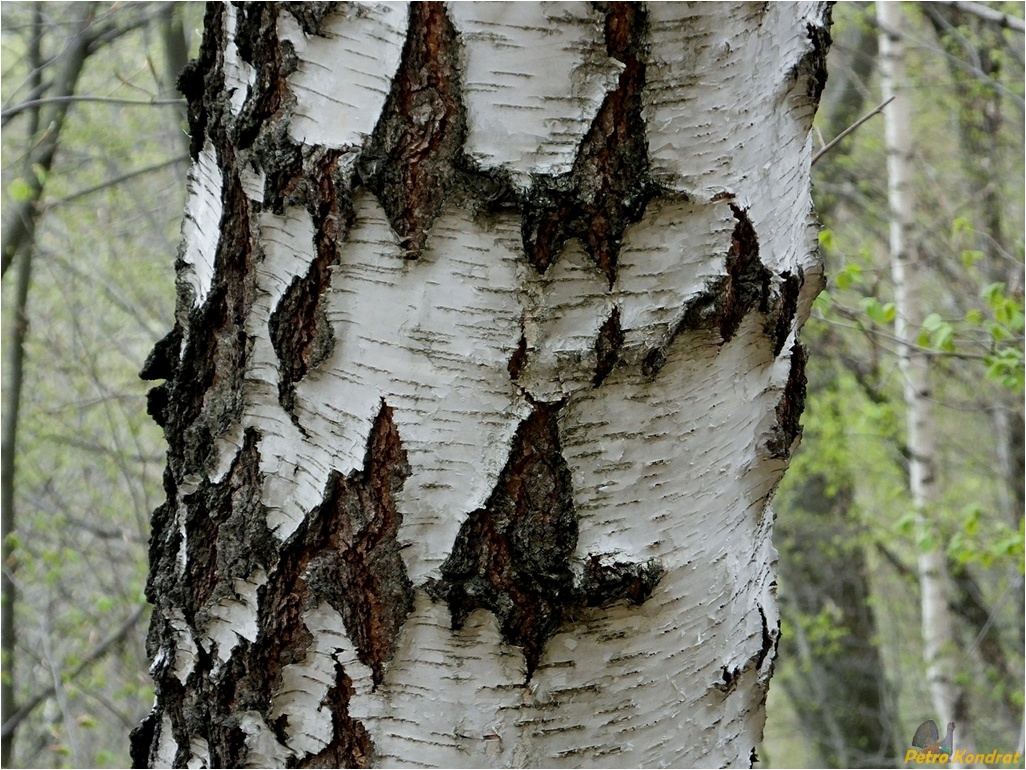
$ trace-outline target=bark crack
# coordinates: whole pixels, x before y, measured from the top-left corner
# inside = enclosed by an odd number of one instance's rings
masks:
[[[570,238],[578,237],[612,288],[616,278],[616,267],[623,234],[628,225],[641,219],[648,201],[657,192],[649,176],[648,150],[641,95],[645,84],[644,42],[646,31],[646,14],[641,4],[622,2],[602,3],[605,14],[605,34],[608,55],[623,63],[617,88],[608,94],[580,145],[571,172],[557,177],[536,177],[524,203],[522,231],[525,251],[531,264],[540,272],[545,272],[557,258]]]
[[[383,401],[371,431],[363,469],[344,477],[336,472],[329,478],[323,504],[311,514],[320,532],[312,541],[318,549],[305,565],[304,576],[316,595],[322,598],[341,614],[349,636],[357,648],[359,660],[372,669],[374,684],[381,684],[385,665],[394,655],[398,635],[413,606],[414,593],[401,556],[397,535],[402,519],[395,500],[411,470],[389,408]]]
[[[504,640],[523,648],[529,678],[538,665],[546,642],[579,608],[602,606],[622,599],[638,605],[649,598],[664,571],[658,564],[611,561],[601,555],[590,555],[580,571],[573,564],[579,526],[572,498],[572,479],[560,446],[557,417],[562,401],[551,404],[536,403],[534,410],[520,425],[513,440],[510,456],[485,506],[471,513],[459,532],[451,552],[441,568],[442,579],[429,581],[427,588],[433,598],[448,602],[454,628],[461,628],[472,610],[483,607],[496,614]]]
[[[411,3],[407,38],[392,88],[360,163],[363,180],[378,197],[409,259],[419,257],[429,230],[453,191],[456,174],[455,166],[467,133],[465,108],[462,101],[460,75],[456,63],[459,59],[459,36],[440,2]]]
[[[736,221],[731,244],[725,259],[725,274],[710,281],[702,292],[688,301],[684,308],[679,322],[663,345],[648,352],[642,362],[642,374],[653,378],[665,364],[667,350],[679,334],[690,331],[717,331],[723,344],[733,339],[748,313],[755,311],[764,317],[763,332],[771,343],[774,357],[780,354],[792,330],[804,277],[800,267],[796,275],[787,270],[779,275],[778,287],[774,288],[774,274],[760,261],[758,236],[747,212],[734,204],[730,204]]]

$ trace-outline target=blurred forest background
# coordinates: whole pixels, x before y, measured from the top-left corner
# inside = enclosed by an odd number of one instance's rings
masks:
[[[1021,3],[900,3],[899,11],[905,70],[891,85],[908,98],[910,153],[908,244],[919,266],[908,286],[891,271],[885,117],[876,114],[815,160],[814,175],[828,285],[803,333],[810,355],[804,442],[775,500],[783,630],[760,766],[850,767],[900,765],[919,722],[955,720],[977,750],[1022,751],[1024,658],[1024,427],[1023,420],[1024,44]],[[128,734],[153,704],[144,646],[149,611],[143,597],[150,511],[162,501],[163,439],[146,412],[147,386],[136,376],[153,345],[173,325],[175,260],[188,171],[184,106],[173,86],[176,74],[199,45],[203,6],[190,3],[2,3],[2,451],[2,766],[127,767]],[[836,4],[828,82],[816,124],[817,151],[882,103],[880,25],[873,2]],[[948,663],[951,713],[937,713],[929,687],[926,642]],[[929,391],[904,389],[899,353],[906,343],[924,363]],[[911,452],[905,420],[912,413],[931,429],[935,442]],[[927,582],[942,591],[924,630],[921,595]],[[913,469],[928,449],[933,484],[924,493]],[[949,622],[949,636],[934,636],[937,612]]]

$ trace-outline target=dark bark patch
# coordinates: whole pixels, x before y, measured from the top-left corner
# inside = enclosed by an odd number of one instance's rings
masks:
[[[619,309],[614,307],[610,315],[600,329],[595,343],[596,361],[595,372],[592,383],[594,387],[599,386],[609,374],[619,359],[619,352],[624,340],[624,333],[621,327]]]
[[[648,150],[641,96],[645,84],[644,41],[647,14],[639,3],[615,2],[604,4],[607,53],[624,64],[617,87],[607,95],[581,143],[571,173],[562,177],[536,178],[525,200],[522,230],[524,245],[529,262],[541,273],[559,256],[569,238],[578,237],[612,287],[616,277],[616,266],[623,234],[628,225],[641,219],[648,201],[654,195],[654,187],[649,178]]]
[[[336,663],[335,670],[336,683],[330,688],[322,701],[321,706],[328,709],[332,716],[333,736],[329,744],[317,754],[306,757],[295,763],[289,763],[288,767],[307,768],[369,768],[373,746],[369,735],[363,724],[351,717],[347,711],[353,692],[352,682],[340,664]]]
[[[281,110],[287,93],[286,82],[287,70],[283,58],[283,48],[278,39],[277,32],[278,6],[273,3],[242,4],[236,5],[237,23],[237,33],[234,38],[238,49],[240,58],[253,66],[256,76],[238,117],[235,127],[235,144],[240,149],[249,148],[270,118]]]
[[[461,628],[472,611],[482,607],[496,614],[504,641],[523,648],[529,678],[538,665],[546,642],[579,607],[601,606],[623,598],[637,604],[645,601],[663,573],[658,564],[603,563],[598,556],[587,561],[584,580],[576,580],[572,563],[578,535],[578,519],[573,505],[571,473],[561,451],[557,420],[560,404],[537,404],[515,433],[508,460],[485,507],[471,513],[458,534],[452,550],[441,568],[442,580],[428,582],[428,591],[434,598],[448,602],[454,628]]]
[[[311,36],[321,36],[324,20],[338,7],[336,2],[286,2],[281,4],[282,9],[291,14],[306,35]]]
[[[556,416],[559,406],[538,404],[532,414],[517,428],[509,458],[485,507],[472,512],[458,534],[451,554],[441,567],[443,595],[450,607],[454,628],[461,628],[470,612],[481,606],[490,610],[497,616],[504,638],[524,648],[529,673],[536,667],[544,644],[561,624],[567,603],[572,599],[574,578],[570,565],[577,538],[577,518],[572,504],[570,471],[561,453]]]
[[[190,135],[190,154],[194,162],[198,159],[207,135],[207,125],[209,117],[207,97],[207,93],[216,93],[219,89],[219,81],[222,77],[219,61],[220,31],[223,27],[226,13],[223,5],[208,4],[205,11],[204,26],[205,31],[197,58],[189,62],[179,75],[176,83],[179,91],[187,98],[187,117]]]
[[[168,417],[169,394],[167,385],[163,384],[150,389],[147,393],[147,413],[159,427],[166,428]]]
[[[516,349],[510,358],[507,367],[511,381],[516,381],[519,377],[527,361],[527,344],[526,335],[522,333]]]
[[[646,13],[640,3],[612,2],[606,10],[606,38],[608,53],[625,64],[616,90],[608,94],[580,148],[573,172],[578,180],[577,188],[586,213],[581,239],[612,287],[616,276],[616,266],[623,233],[628,225],[641,219],[651,193],[648,181],[648,148],[641,97],[645,82],[645,67],[642,57],[642,43],[646,26]]]
[[[133,768],[145,768],[151,766],[150,754],[157,725],[157,712],[154,708],[130,733],[130,758]]]
[[[147,358],[139,375],[142,380],[172,379],[176,370],[182,342],[181,328],[176,325],[167,335],[157,342]]]
[[[426,242],[427,234],[449,197],[454,184],[456,162],[466,136],[466,116],[460,92],[458,35],[441,2],[411,3],[407,37],[399,66],[381,116],[374,130],[361,163],[362,176],[379,199],[409,258],[417,258]]]
[[[802,271],[799,269],[798,275],[793,275],[789,271],[781,274],[782,279],[779,290],[771,300],[766,322],[766,334],[773,342],[773,353],[774,357],[780,354],[789,335],[797,310],[799,295],[803,281]]]
[[[271,315],[269,322],[270,339],[279,360],[279,402],[295,423],[295,387],[304,376],[332,353],[335,341],[333,331],[327,318],[324,303],[331,276],[331,267],[338,263],[338,244],[345,236],[352,222],[353,214],[349,192],[344,180],[337,178],[337,164],[342,155],[339,151],[322,151],[308,162],[309,171],[306,175],[311,198],[308,202],[315,228],[314,243],[315,255],[305,275],[294,278]]]
[[[188,474],[204,474],[212,464],[216,438],[238,422],[244,405],[243,389],[250,344],[243,325],[255,296],[255,278],[250,222],[251,208],[237,175],[225,174],[222,196],[221,234],[215,254],[213,283],[203,304],[187,312],[189,333],[182,359],[169,383],[162,411],[169,448],[169,461],[179,479]],[[229,148],[218,148],[221,168],[234,169],[234,158]]]
[[[514,182],[512,174],[508,169],[498,167],[482,169],[470,158],[462,154],[459,159],[458,174],[458,182],[454,190],[453,202],[464,207],[476,216],[493,214],[501,212],[519,211],[522,206],[521,195]]]
[[[643,376],[651,378],[656,376],[666,362],[666,354],[664,350],[660,348],[654,348],[647,353],[642,361],[641,369]]]
[[[807,353],[802,345],[797,342],[791,347],[791,363],[788,378],[781,398],[776,407],[776,423],[770,438],[767,443],[767,447],[772,457],[784,459],[789,459],[792,445],[802,430],[800,422],[800,418],[804,410],[807,390],[807,383],[805,371],[807,359]]]
[[[274,556],[273,549],[269,548],[263,507],[260,501],[261,479],[259,465],[258,434],[251,428],[244,436],[243,445],[225,478],[219,483],[203,482],[198,490],[187,497],[184,523],[186,538],[185,578],[178,588],[180,594],[177,603],[190,625],[201,626],[206,619],[204,614],[212,603],[235,596],[234,580],[248,578],[254,571],[267,565]]]
[[[732,204],[731,208],[737,222],[732,237],[732,242],[726,262],[727,279],[723,289],[722,304],[719,315],[719,329],[724,342],[732,339],[745,315],[751,310],[756,309],[766,313],[770,288],[771,274],[759,259],[759,247],[758,238],[747,212]]]
[[[175,501],[177,497],[177,485],[170,467],[165,467],[163,482],[166,499],[164,503],[155,509],[151,517],[151,529],[149,543],[149,560],[150,568],[145,591],[147,600],[155,605],[160,597],[170,595],[176,580],[175,562],[181,543],[181,534],[175,526]],[[147,640],[147,654],[154,658],[159,648],[158,640],[153,634],[154,628],[151,624],[150,635]]]
[[[317,536],[312,539],[317,548],[305,565],[305,577],[315,594],[326,601],[342,615],[348,633],[357,649],[359,660],[372,669],[375,685],[382,681],[385,664],[393,657],[399,633],[413,605],[413,588],[406,572],[397,537],[402,518],[396,506],[396,499],[410,470],[390,408],[383,402],[371,432],[363,469],[345,477],[335,472],[328,481],[324,502],[311,516]]]
[[[806,33],[812,47],[800,60],[791,74],[795,80],[803,80],[806,84],[805,96],[812,100],[813,104],[818,104],[823,91],[826,85],[828,75],[827,66],[827,57],[832,40],[830,33],[831,18],[832,8],[828,5],[824,12],[824,21],[823,25],[806,24]]]
[[[643,375],[653,378],[664,365],[668,347],[680,333],[690,331],[717,331],[723,344],[732,339],[748,313],[755,311],[764,316],[763,332],[771,342],[774,358],[780,354],[792,330],[804,277],[800,268],[796,274],[786,271],[779,275],[779,289],[773,289],[773,275],[760,260],[758,237],[746,212],[731,204],[736,221],[731,244],[725,260],[725,275],[709,281],[702,292],[687,301],[678,323],[663,346],[651,350],[644,358],[641,367]]]
[[[167,664],[156,676],[160,704],[176,721],[181,715],[182,728],[175,727],[175,738],[187,749],[190,736],[206,738],[213,766],[243,766],[247,753],[237,714],[258,711],[284,745],[291,729],[287,715],[270,721],[270,707],[286,666],[304,662],[314,638],[303,622],[303,613],[324,600],[340,613],[362,661],[373,669],[375,682],[380,682],[384,664],[391,658],[399,629],[412,607],[413,593],[394,539],[400,522],[394,499],[410,470],[388,407],[383,403],[369,437],[364,469],[345,476],[333,474],[324,499],[281,548],[265,524],[266,512],[259,508],[260,483],[255,431],[247,433],[246,443],[227,479],[218,485],[204,485],[189,498],[191,511],[186,524],[190,552],[186,575],[176,593],[163,592],[160,597],[186,609],[186,619],[193,628],[202,627],[210,607],[231,594],[236,579],[249,577],[260,567],[268,577],[257,593],[257,640],[239,640],[226,663],[220,664],[213,652],[200,647],[186,695]],[[336,678],[320,705],[332,712],[333,742],[316,756],[291,758],[290,766],[367,766],[372,749],[369,734],[348,712],[353,686],[342,666],[336,664]],[[161,626],[166,637],[173,633],[166,623]],[[201,521],[213,523],[200,529]]]
[[[529,263],[540,273],[544,273],[562,251],[568,239],[580,228],[576,225],[577,213],[574,207],[573,197],[566,178],[536,177],[525,200],[521,225],[525,252]]]
[[[602,607],[623,600],[633,605],[640,605],[648,599],[665,572],[664,568],[653,559],[643,563],[618,561],[607,563],[599,555],[591,555],[585,563],[581,586],[586,606]]]

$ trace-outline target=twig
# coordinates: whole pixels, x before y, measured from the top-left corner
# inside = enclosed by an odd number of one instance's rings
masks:
[[[129,616],[116,631],[98,644],[65,678],[70,682],[87,668],[99,660],[116,644],[125,638],[142,616],[146,608],[145,605],[140,605]],[[34,696],[16,710],[0,728],[0,735],[5,737],[13,733],[21,722],[39,705],[56,692],[56,687],[51,685]]]
[[[892,96],[881,103],[875,108],[840,133],[830,142],[815,154],[812,159],[811,164],[815,164],[819,158],[831,149],[843,139],[875,115],[881,113],[883,109],[896,97]]]
[[[974,2],[955,0],[935,0],[952,7],[959,11],[974,15],[987,22],[995,24],[1001,27],[1021,32],[1026,32],[1026,22],[1021,18],[997,10],[978,2]]]
[[[188,155],[182,155],[142,168],[134,170],[99,184],[71,194],[66,197],[49,202],[44,205],[44,209],[49,210],[58,206],[63,205],[119,184],[135,177],[157,171],[169,166],[189,160]]]
[[[180,106],[186,103],[184,99],[154,99],[142,100],[113,97],[85,96],[59,96],[34,99],[12,106],[0,112],[0,118],[6,120],[21,112],[34,107],[49,104],[84,102],[92,102],[133,106],[158,106],[171,105]]]

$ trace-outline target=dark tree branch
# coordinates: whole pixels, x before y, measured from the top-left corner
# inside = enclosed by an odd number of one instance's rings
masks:
[[[99,643],[64,679],[72,680],[101,659],[130,633],[145,612],[145,606],[138,606],[129,616],[113,633]],[[5,721],[0,729],[0,736],[6,738],[13,733],[22,722],[44,701],[55,694],[56,688],[52,685],[38,693],[24,703]]]
[[[125,106],[165,106],[169,105],[180,106],[185,105],[185,99],[160,99],[138,100],[114,97],[64,95],[63,96],[39,98],[23,102],[4,110],[0,115],[5,122],[21,112],[34,107],[53,104],[64,104],[80,102],[91,102],[113,104]]]
[[[987,22],[1008,29],[1020,32],[1026,32],[1026,22],[1021,18],[1008,14],[1003,13],[981,3],[961,0],[933,0],[936,4],[947,5],[961,12],[974,15]]]

